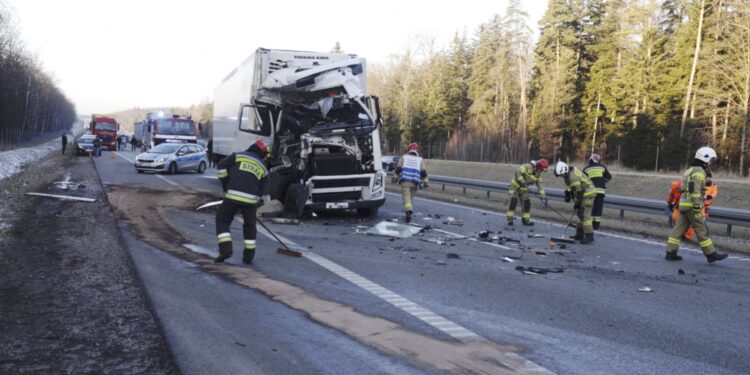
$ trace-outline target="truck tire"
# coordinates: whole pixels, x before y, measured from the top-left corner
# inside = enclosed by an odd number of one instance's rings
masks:
[[[378,212],[379,208],[377,207],[373,207],[369,208],[357,208],[357,212],[360,217],[374,217]]]
[[[206,163],[202,161],[201,161],[198,167],[197,171],[198,173],[203,174],[205,172],[206,168]]]
[[[175,162],[171,162],[168,168],[168,174],[172,174],[173,175],[177,173],[177,166]]]

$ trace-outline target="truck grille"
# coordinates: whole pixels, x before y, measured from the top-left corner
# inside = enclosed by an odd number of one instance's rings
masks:
[[[313,180],[314,188],[318,189],[321,188],[334,188],[341,187],[358,186],[362,186],[367,187],[370,183],[370,177],[358,177],[356,178],[350,178],[330,180]]]
[[[330,202],[355,201],[359,200],[361,198],[361,194],[358,190],[353,192],[341,192],[313,194],[312,199],[313,203]]]

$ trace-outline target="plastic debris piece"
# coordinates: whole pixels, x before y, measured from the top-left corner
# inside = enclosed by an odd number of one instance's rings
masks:
[[[549,255],[547,252],[543,251],[535,251],[535,254],[538,255],[546,256]]]
[[[685,274],[685,271],[683,269],[679,269],[678,272],[678,274],[683,275]]]
[[[557,246],[558,245],[554,242],[550,242],[548,245],[548,248],[551,249],[555,249]]]
[[[501,259],[505,262],[512,262],[510,263],[514,262],[514,260],[508,257],[504,257]]]
[[[509,242],[520,243],[520,240],[508,237],[502,236],[497,238],[499,239],[499,241],[505,242]]]
[[[525,272],[530,272],[534,274],[560,273],[564,273],[564,268],[560,267],[547,268],[543,267],[532,267],[516,266],[515,269],[522,272],[527,273]]]
[[[566,249],[567,247],[567,245],[565,244],[560,244],[559,247],[559,249]]]
[[[653,292],[653,289],[647,286],[644,287],[640,288],[637,290],[640,292]]]
[[[414,226],[395,223],[387,221],[382,221],[365,232],[370,235],[386,236],[390,237],[407,238],[411,237],[419,232],[423,229],[415,226]]]
[[[430,216],[426,217],[423,217],[422,220],[426,220],[427,221],[432,220],[432,217],[428,217]]]
[[[447,262],[440,260],[439,260],[435,262],[437,263],[435,264],[440,265],[447,265]]]
[[[461,259],[460,255],[459,255],[455,253],[447,253],[446,256],[449,259]]]
[[[526,237],[531,238],[545,238],[545,236],[544,235],[536,234],[530,234]]]
[[[300,220],[295,218],[284,218],[279,217],[271,219],[272,223],[279,224],[299,225],[300,224]]]

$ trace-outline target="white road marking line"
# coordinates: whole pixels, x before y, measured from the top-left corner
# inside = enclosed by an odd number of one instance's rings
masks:
[[[316,253],[304,249],[302,253],[304,257],[374,295],[391,304],[395,307],[424,322],[429,325],[454,338],[461,341],[469,341],[486,340],[477,334],[405,298],[330,260]],[[289,239],[277,234],[277,237],[289,246],[296,248],[301,251],[302,247]],[[262,227],[257,231],[270,239],[274,237]],[[419,311],[418,315],[412,311]]]
[[[615,238],[644,243],[655,246],[666,247],[666,243],[646,239],[636,238],[626,236],[602,231],[597,231],[598,234]],[[478,208],[471,207],[445,202],[435,200],[427,198],[415,198],[415,199],[448,206],[481,213],[485,213],[495,215],[500,215],[500,213]],[[679,249],[697,253],[703,254],[701,250],[693,247],[683,246]],[[565,225],[544,220],[537,220],[538,222],[557,227],[565,227]],[[737,256],[736,260],[750,261],[750,258],[746,258]],[[385,193],[395,196],[400,197],[400,194],[389,192]],[[492,244],[490,243],[481,241],[481,243]],[[439,229],[433,229],[437,231]],[[508,248],[512,250],[516,249]]]
[[[178,187],[183,187],[182,185],[171,180],[159,174],[155,174],[155,176],[172,185]],[[131,159],[119,153],[114,153],[118,156],[132,163],[134,163],[135,162]]]

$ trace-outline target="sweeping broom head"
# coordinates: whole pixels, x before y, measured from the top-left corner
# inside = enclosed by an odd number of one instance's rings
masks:
[[[278,253],[284,255],[296,257],[301,257],[302,253],[298,251],[280,247],[275,251]]]
[[[553,242],[562,243],[576,244],[575,240],[569,238],[561,237],[551,237],[551,241]]]

